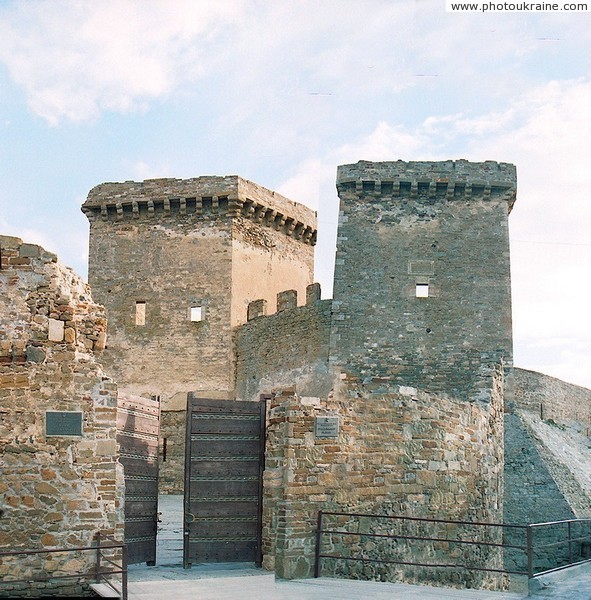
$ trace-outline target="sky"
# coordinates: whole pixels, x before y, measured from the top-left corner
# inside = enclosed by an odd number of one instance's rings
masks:
[[[515,163],[518,171],[518,198],[510,218],[515,365],[591,388],[591,319],[589,315],[591,248],[591,12],[447,12],[441,0],[0,0],[0,234],[13,235],[57,253],[62,261],[86,278],[89,224],[79,209],[91,187],[103,182],[208,175],[239,175],[318,210],[319,224],[316,277],[330,298],[338,204],[335,187],[336,166],[361,160],[493,160]]]

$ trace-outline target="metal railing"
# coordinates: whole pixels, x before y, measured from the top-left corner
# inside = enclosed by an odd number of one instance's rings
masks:
[[[534,577],[558,571],[576,565],[591,562],[591,519],[571,519],[542,523],[531,524],[527,526],[527,541],[526,545],[527,557],[527,574],[530,579]],[[543,559],[547,565],[554,561],[554,565],[543,568],[535,563]]]
[[[521,525],[385,515],[320,511],[317,521],[314,576],[319,577],[322,572],[322,563],[327,559],[338,561],[406,567],[416,567],[527,576],[531,578],[591,561],[591,519],[581,519]],[[506,553],[512,553],[512,560],[506,561]],[[429,529],[436,533],[425,533]]]
[[[50,555],[68,553],[79,553],[90,552],[94,553],[94,564],[88,572],[81,572],[59,575],[55,575],[50,573],[18,579],[4,577],[0,579],[0,586],[5,585],[15,586],[21,584],[46,583],[56,580],[76,579],[93,580],[96,584],[104,583],[120,595],[122,600],[127,600],[128,567],[127,546],[124,542],[120,542],[98,531],[95,535],[95,544],[90,546],[46,549],[24,549],[4,550],[0,551],[0,565],[4,558],[15,556],[29,556],[46,554]],[[111,579],[117,575],[121,575],[121,589],[117,587]],[[109,550],[109,554],[117,554],[116,550],[120,551],[118,559],[108,555],[104,552]]]

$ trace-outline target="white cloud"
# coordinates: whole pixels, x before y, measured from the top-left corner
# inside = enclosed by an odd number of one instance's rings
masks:
[[[201,51],[202,45],[218,33],[223,23],[234,20],[242,10],[242,1],[193,2],[189,0],[102,0],[98,2],[82,2],[71,0],[41,0],[36,2],[18,3],[3,9],[0,25],[0,61],[5,63],[13,79],[25,90],[30,108],[54,126],[63,120],[81,121],[94,118],[104,109],[124,112],[143,109],[149,100],[169,94],[184,82],[193,80],[203,71],[205,59]]]
[[[25,243],[35,244],[40,246],[49,252],[56,253],[56,245],[51,235],[43,231],[29,227],[20,227],[12,225],[4,219],[0,217],[0,235],[3,235],[20,238]]]
[[[372,132],[356,142],[345,144],[336,152],[337,163],[352,163],[361,160],[371,160],[375,161],[390,160],[410,160],[419,155],[426,160],[430,159],[434,152],[434,146],[430,137],[423,127],[413,131],[403,126],[393,126],[385,122],[380,122]]]
[[[140,160],[128,164],[128,169],[131,174],[131,178],[137,181],[149,179],[163,178],[170,177],[170,173],[172,172],[170,165],[166,164],[152,165]]]
[[[291,199],[304,204],[314,210],[318,210],[324,196],[323,191],[328,181],[334,188],[334,165],[318,159],[311,159],[305,161],[295,169],[295,173],[279,186],[277,191],[283,195]]]

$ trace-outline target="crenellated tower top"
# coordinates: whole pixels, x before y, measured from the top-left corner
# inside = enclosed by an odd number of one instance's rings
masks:
[[[355,164],[342,165],[337,168],[337,188],[340,195],[347,192],[360,196],[423,198],[427,200],[484,199],[497,198],[507,200],[509,213],[516,199],[516,169],[514,165],[507,163],[492,161],[477,163],[462,159],[437,162],[425,161],[416,162],[396,161],[382,162],[360,161]]]
[[[307,207],[259,185],[238,176],[204,176],[182,180],[170,178],[146,180],[142,182],[104,183],[93,187],[81,209],[91,222],[95,220],[117,221],[175,216],[212,219],[219,218],[246,218],[279,231],[304,243],[315,245],[317,236],[316,213]]]
[[[516,197],[516,170],[514,165],[490,161],[475,163],[464,160],[438,162],[362,162],[338,167],[337,186],[341,204],[336,260],[331,338],[331,361],[346,375],[366,381],[377,377],[385,385],[403,385],[468,399],[488,401],[492,398],[493,374],[503,367],[509,377],[512,361],[511,295],[508,216]]]

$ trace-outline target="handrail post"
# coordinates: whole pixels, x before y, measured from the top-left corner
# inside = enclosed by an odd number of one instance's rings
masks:
[[[96,534],[96,542],[97,546],[96,555],[95,580],[96,583],[100,583],[100,574],[101,552],[101,533],[99,530]]]
[[[128,548],[126,543],[123,543],[122,550],[122,600],[127,600],[128,596]]]
[[[527,525],[526,534],[527,558],[528,579],[533,579],[533,528],[531,525]]]
[[[321,535],[323,523],[323,513],[321,509],[318,513],[317,522],[316,537],[315,554],[314,577],[317,578],[320,576],[320,555]]]
[[[573,564],[573,559],[572,538],[572,531],[571,526],[572,522],[570,520],[567,522],[568,542],[569,560],[569,564]]]

